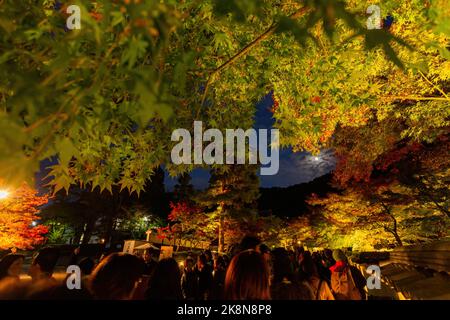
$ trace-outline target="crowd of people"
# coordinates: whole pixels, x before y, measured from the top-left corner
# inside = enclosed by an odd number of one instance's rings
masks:
[[[20,277],[25,256],[18,254],[9,254],[0,259],[0,299],[30,299],[34,300],[51,299],[147,300],[183,300],[188,301],[217,300],[363,300],[367,298],[365,288],[366,280],[359,270],[350,264],[344,252],[340,250],[327,250],[312,253],[300,247],[294,251],[278,248],[271,250],[256,237],[247,236],[226,255],[213,254],[208,250],[196,256],[190,253],[180,265],[174,258],[165,258],[158,261],[155,253],[148,249],[142,256],[123,253],[112,253],[99,259],[98,263],[88,257],[79,260],[77,251],[69,263],[78,265],[82,276],[80,289],[70,289],[67,285],[67,281],[58,281],[52,276],[60,253],[57,248],[44,248],[33,258],[29,271],[31,281],[26,281]]]

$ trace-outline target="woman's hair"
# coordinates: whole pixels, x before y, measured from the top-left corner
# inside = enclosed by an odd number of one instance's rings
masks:
[[[227,271],[225,279],[225,299],[230,300],[266,300],[270,299],[269,277],[269,269],[265,260],[260,254],[253,250],[247,250],[241,252],[232,259]]]
[[[103,300],[116,300],[129,298],[135,286],[136,281],[142,276],[145,265],[141,259],[134,255],[123,253],[113,253],[103,259],[93,271],[89,279],[90,288],[95,298]]]
[[[299,282],[283,281],[284,282],[275,283],[271,288],[271,294],[273,300],[312,300],[313,298],[310,288],[303,283]]]
[[[243,237],[239,245],[239,249],[242,251],[249,250],[251,249],[256,250],[261,243],[261,241],[258,237],[250,235],[247,235]]]
[[[172,258],[166,258],[159,261],[152,276],[150,280],[149,287],[147,294],[147,299],[158,300],[181,300],[183,297],[181,287],[181,276],[179,267],[176,261]]]
[[[305,254],[304,258],[300,266],[302,272],[302,276],[306,278],[301,280],[307,280],[311,278],[313,276],[318,276],[318,272],[316,264],[313,259],[311,255],[312,254]]]
[[[0,280],[1,280],[8,276],[8,271],[11,266],[16,260],[20,259],[24,259],[24,256],[19,254],[7,254],[7,255],[3,257],[0,261]]]

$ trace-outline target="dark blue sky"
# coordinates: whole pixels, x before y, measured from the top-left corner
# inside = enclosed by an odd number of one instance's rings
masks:
[[[323,150],[321,154],[317,157],[312,156],[306,152],[299,152],[295,153],[289,148],[284,148],[280,150],[280,164],[278,174],[271,176],[260,176],[260,183],[261,187],[285,187],[301,183],[310,181],[327,173],[334,169],[335,165],[335,160],[331,150]],[[257,105],[255,129],[270,129],[274,123],[273,115],[269,110],[272,104],[271,94],[267,94]],[[198,189],[203,189],[208,186],[209,172],[204,169],[195,169],[191,174],[192,179],[191,183]],[[176,182],[176,178],[171,178],[166,172],[165,185],[167,190],[172,190]]]
[[[260,176],[260,186],[268,188],[271,187],[285,187],[301,183],[310,181],[327,173],[334,169],[335,165],[335,160],[331,150],[323,150],[321,154],[317,157],[312,156],[306,152],[299,152],[295,153],[289,148],[280,149],[279,170],[277,174],[272,176]],[[271,94],[267,94],[257,105],[257,111],[255,115],[255,129],[271,129],[274,122],[270,108],[272,104]],[[205,189],[208,185],[209,176],[209,171],[204,169],[195,169],[191,174],[192,179],[191,183],[198,189]],[[41,181],[38,185],[42,186],[42,180],[45,176],[45,167],[56,163],[56,157],[51,160],[46,160],[41,162],[41,170],[37,175],[37,181]],[[171,191],[176,183],[176,178],[171,178],[166,171],[165,176],[165,185],[167,190]]]

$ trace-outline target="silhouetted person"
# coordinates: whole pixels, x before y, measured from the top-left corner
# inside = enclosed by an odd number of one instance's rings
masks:
[[[145,263],[145,267],[144,274],[148,276],[151,276],[156,267],[158,263],[155,259],[154,256],[153,251],[150,249],[146,249],[148,250],[145,250],[143,255],[143,259]]]
[[[181,275],[178,264],[173,258],[166,258],[159,261],[153,273],[149,282],[149,286],[146,295],[147,299],[152,300],[182,300],[183,298],[181,286]]]
[[[56,281],[52,276],[57,262],[59,258],[59,250],[56,248],[49,248],[51,247],[40,250],[33,260],[29,270],[29,273],[31,277],[33,282],[42,281],[49,281],[55,283]]]
[[[95,268],[89,278],[89,285],[95,299],[104,300],[129,300],[133,297],[134,291],[137,288],[138,282],[142,276],[144,268],[144,264],[142,260],[134,255],[123,253],[112,253],[103,259]]]
[[[224,290],[224,296],[226,300],[270,300],[269,276],[270,278],[269,271],[266,261],[259,253],[254,250],[245,250],[235,256],[231,261],[226,274]]]
[[[291,258],[286,250],[282,248],[277,248],[272,251],[272,271],[273,275],[271,285],[271,294],[273,300],[312,300],[312,294],[310,288],[302,282],[297,280],[295,275],[294,268]]]
[[[29,300],[92,300],[93,298],[90,292],[83,286],[79,289],[75,289],[69,290],[65,282],[61,284],[46,282],[41,281],[35,284],[30,287],[27,293],[26,299]]]
[[[212,274],[212,269],[207,262],[206,255],[202,254],[197,258],[197,264],[196,269],[198,281],[198,300],[208,300],[212,286],[213,279]]]
[[[366,284],[366,280],[358,269],[349,265],[347,258],[343,251],[338,249],[338,250],[333,251],[333,257],[336,262],[336,264],[330,267],[331,275],[331,289],[336,300],[362,300],[366,298],[364,288]]]
[[[19,254],[6,254],[0,261],[0,281],[1,281],[7,278],[12,279],[19,280],[20,275],[22,271],[22,268],[24,260],[24,256]]]
[[[221,256],[217,256],[214,262],[213,281],[211,293],[211,299],[216,300],[221,300],[223,299],[225,278],[227,269],[224,258]]]
[[[183,275],[182,273],[181,283],[182,291],[184,299],[189,300],[193,300],[197,299],[198,295],[198,283],[197,274],[195,268],[195,262],[192,256],[188,256],[185,261],[184,266]]]
[[[243,237],[239,245],[239,250],[241,251],[250,250],[254,250],[259,252],[259,245],[261,244],[261,240],[257,237],[249,235],[247,235]]]
[[[300,268],[302,268],[304,278],[302,280],[308,284],[312,292],[313,300],[335,300],[327,281],[320,277],[315,263],[311,255],[309,254],[305,254]]]

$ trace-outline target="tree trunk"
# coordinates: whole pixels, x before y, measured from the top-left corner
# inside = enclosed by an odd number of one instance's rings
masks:
[[[114,221],[113,217],[109,216],[107,216],[105,226],[105,232],[103,237],[105,245],[107,246],[111,244],[111,240],[113,227],[114,225]]]
[[[402,240],[400,238],[397,232],[395,231],[396,232],[392,232],[392,233],[394,236],[396,240],[398,245],[401,246],[403,246]]]
[[[391,212],[388,206],[382,201],[381,202],[382,206],[384,209],[386,213],[393,221],[393,226],[394,227],[390,228],[385,227],[385,230],[393,234],[394,237],[398,245],[401,246],[403,245],[402,241],[397,231],[397,221],[393,214]]]
[[[76,229],[74,235],[71,240],[71,244],[78,245],[80,244],[83,232],[83,231],[78,228],[77,227],[77,231]]]
[[[224,247],[225,243],[224,238],[225,231],[224,230],[224,213],[223,204],[221,204],[221,208],[219,212],[219,229],[218,248],[218,252],[220,253],[224,253]]]
[[[93,230],[95,226],[95,221],[96,220],[92,219],[85,224],[82,237],[81,244],[88,244],[90,240],[92,233]]]

